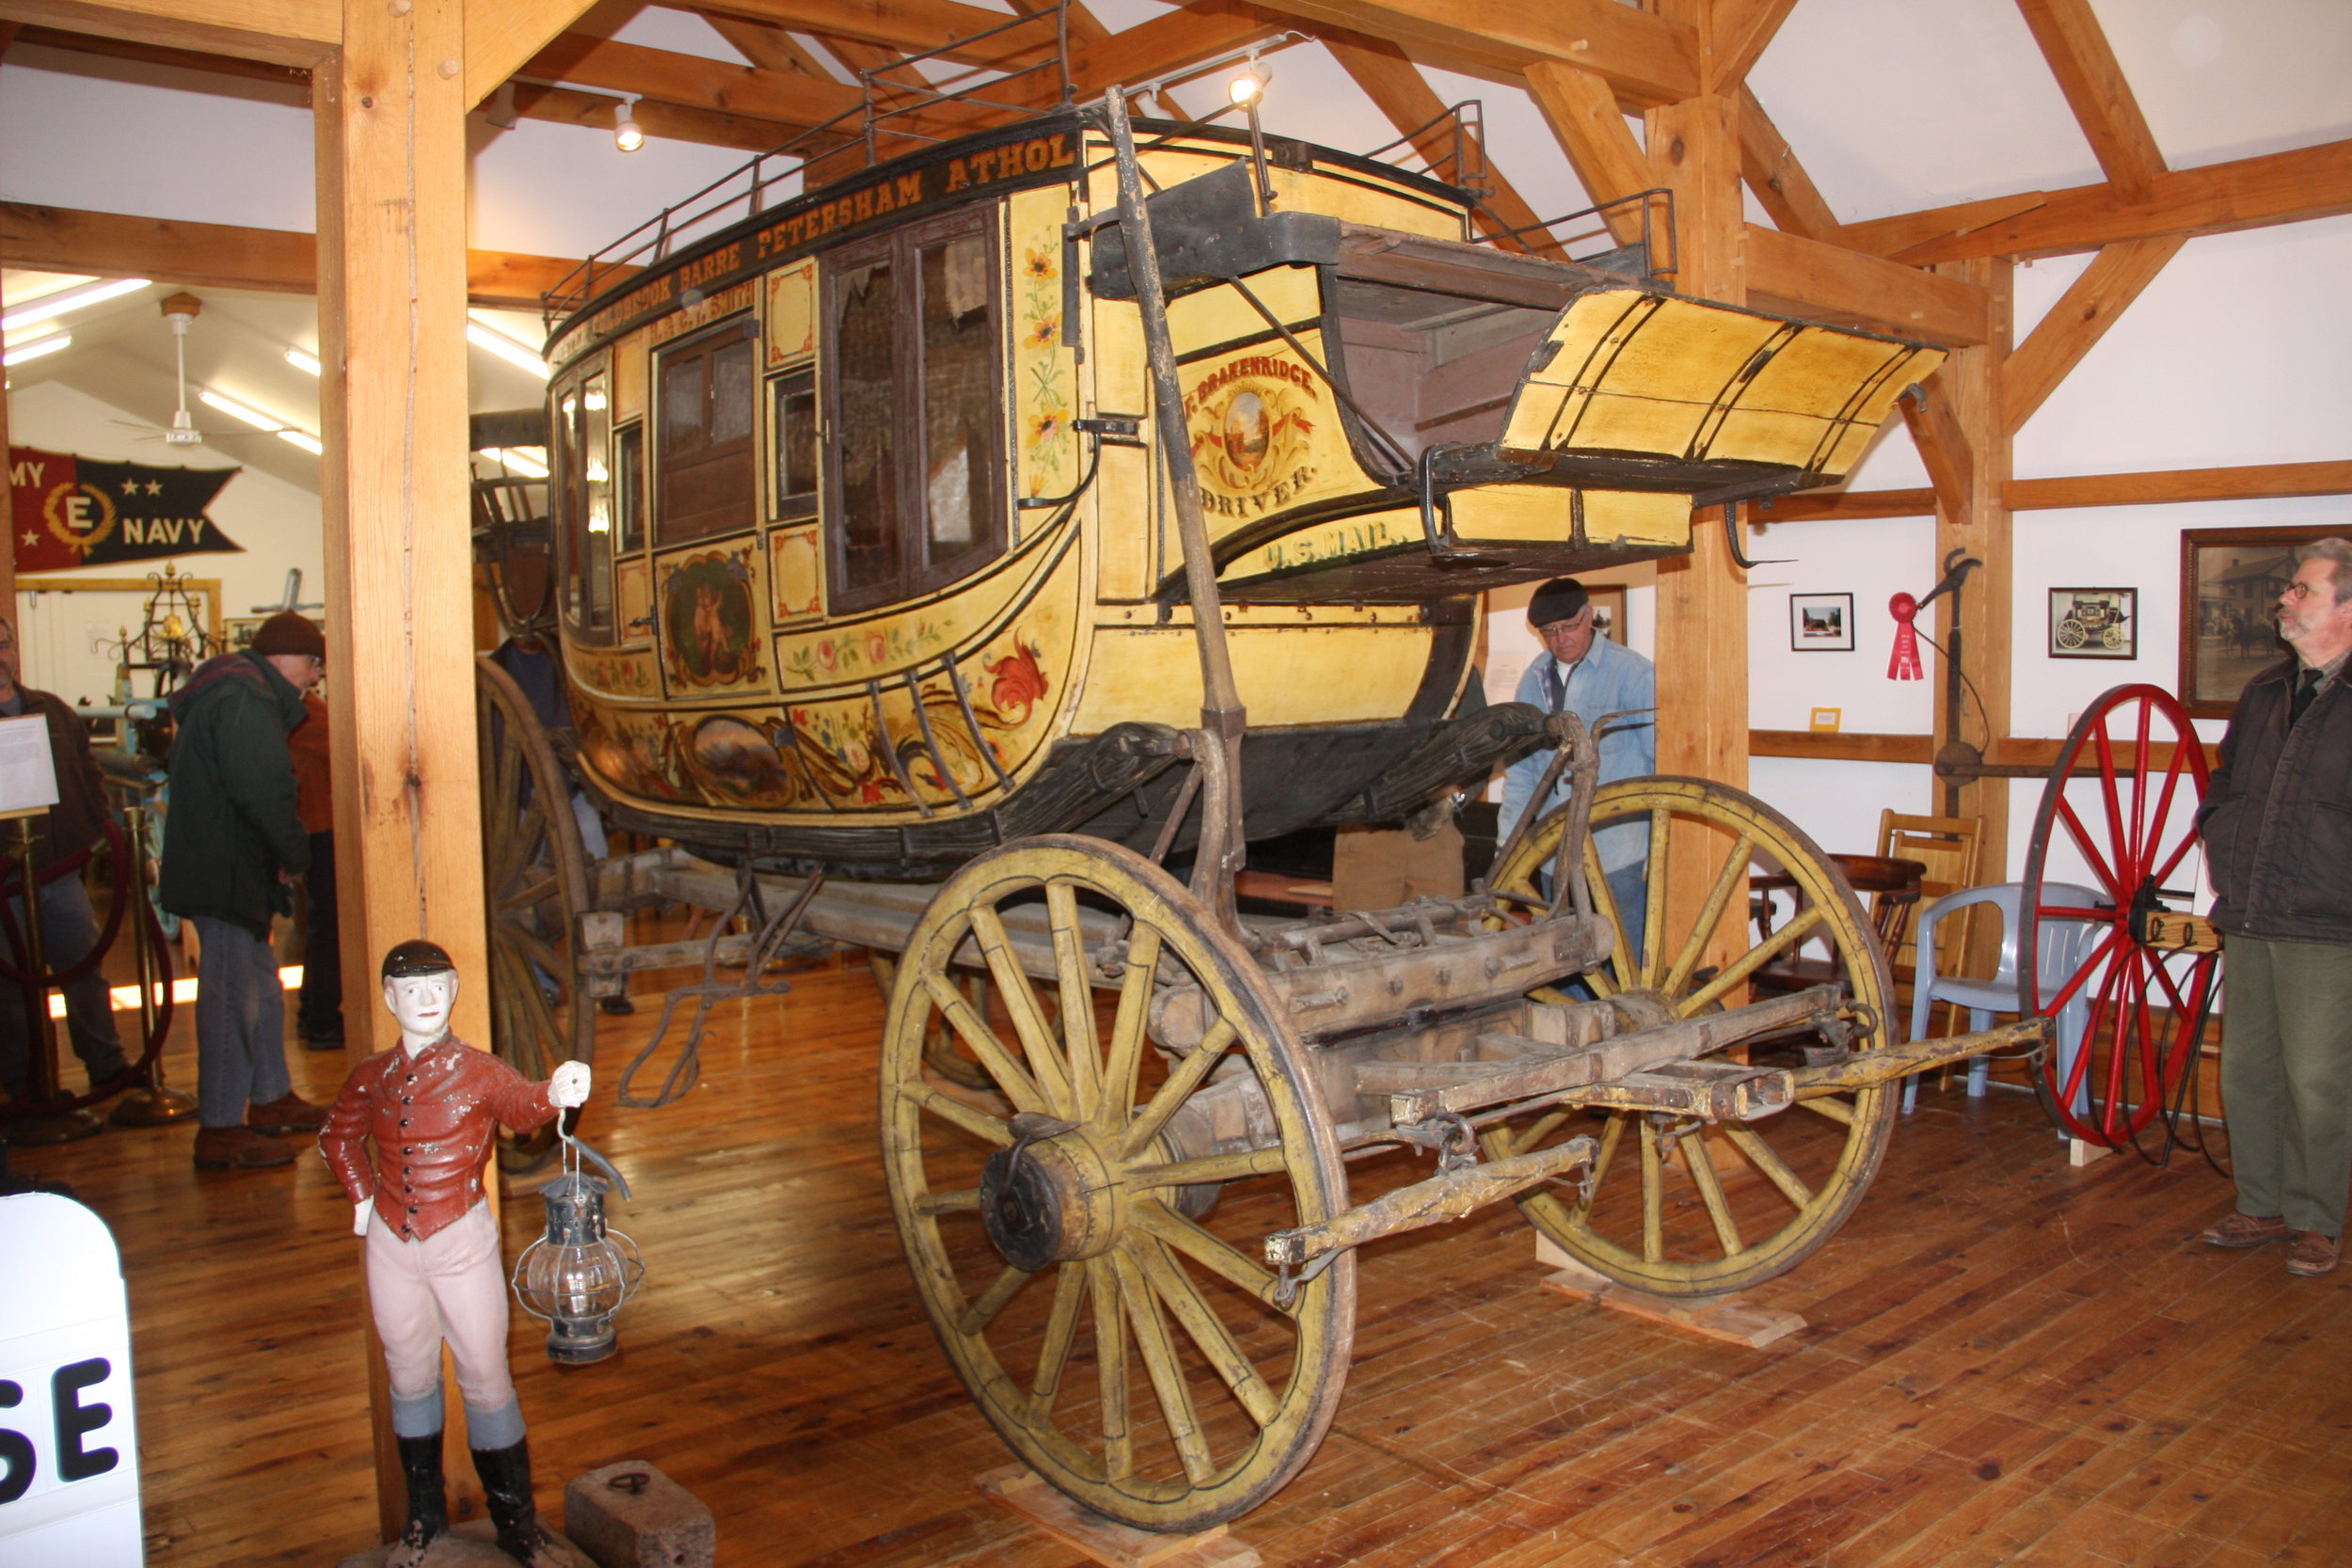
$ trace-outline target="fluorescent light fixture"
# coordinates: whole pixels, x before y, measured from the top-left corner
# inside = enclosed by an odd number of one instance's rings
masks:
[[[262,430],[274,434],[287,428],[283,421],[223,396],[207,388],[199,391],[199,402]]]
[[[323,444],[318,438],[303,431],[288,427],[274,432],[280,438],[314,455],[323,455],[324,449]]]
[[[465,331],[469,341],[544,381],[551,376],[551,368],[526,345],[477,321],[469,321]]]
[[[8,349],[4,356],[0,356],[0,364],[11,367],[70,347],[72,341],[70,335],[59,333]]]
[[[318,377],[323,375],[322,362],[313,355],[298,347],[289,346],[284,353],[286,362],[311,376]]]
[[[548,477],[549,470],[544,462],[520,449],[493,448],[484,450],[482,454],[526,479],[543,479]]]
[[[12,332],[21,326],[106,301],[150,286],[151,280],[144,278],[126,278],[36,299],[14,313],[0,317],[0,332]]]
[[[15,297],[8,302],[20,309],[33,305],[36,301],[56,298],[76,288],[100,281],[96,275],[53,274],[40,276],[41,283],[27,290],[22,288],[10,291]]]

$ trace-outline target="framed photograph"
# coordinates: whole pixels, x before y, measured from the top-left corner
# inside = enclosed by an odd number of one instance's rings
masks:
[[[2136,657],[2137,641],[2137,590],[2130,588],[2060,587],[2048,590],[2047,656],[2051,657],[2128,659]]]
[[[2226,719],[2249,678],[2290,652],[2277,633],[2277,600],[2296,569],[2299,547],[2344,530],[2325,525],[2270,529],[2185,530],[2181,535],[2182,580],[2179,640],[2179,697],[2193,716]]]
[[[1627,608],[1627,589],[1622,586],[1602,586],[1590,588],[1588,594],[1598,635],[1623,645],[1628,644]]]
[[[1851,651],[1855,648],[1852,611],[1853,600],[1851,593],[1795,594],[1789,594],[1790,644],[1793,651]]]

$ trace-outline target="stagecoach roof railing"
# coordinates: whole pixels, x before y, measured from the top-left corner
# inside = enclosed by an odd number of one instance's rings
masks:
[[[662,261],[681,245],[754,215],[779,201],[806,192],[810,166],[850,158],[852,168],[866,168],[914,147],[951,139],[900,121],[947,104],[979,111],[986,122],[958,127],[955,135],[1066,109],[1073,94],[1068,64],[1067,0],[857,74],[863,103],[799,133],[736,167],[591,254],[543,295],[543,323],[551,337],[561,321],[619,280],[626,270]],[[971,51],[973,46],[1019,28],[1053,28],[1053,40],[1043,59],[1001,73],[987,66],[968,68],[944,84],[885,79],[892,72],[913,72],[917,63]],[[1052,71],[1057,90],[1049,103],[1020,95],[1009,101],[983,96],[1021,77]]]

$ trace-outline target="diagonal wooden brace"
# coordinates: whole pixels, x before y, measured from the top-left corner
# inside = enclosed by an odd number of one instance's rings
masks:
[[[1264,1245],[1266,1260],[1277,1268],[1295,1268],[1314,1259],[1380,1238],[1461,1217],[1576,1166],[1590,1164],[1597,1147],[1592,1138],[1579,1135],[1558,1146],[1498,1161],[1466,1165],[1392,1192],[1324,1221],[1267,1236]]]

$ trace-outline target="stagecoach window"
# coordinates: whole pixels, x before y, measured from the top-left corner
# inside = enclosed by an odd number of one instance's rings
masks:
[[[607,461],[611,414],[604,376],[591,375],[559,396],[554,424],[564,547],[563,576],[564,618],[582,639],[594,641],[609,641],[612,631],[613,487]]]
[[[749,527],[754,521],[755,483],[754,424],[755,342],[748,321],[739,318],[662,351],[657,385],[660,403],[656,480],[658,488],[657,531],[662,543],[675,542]]]
[[[834,442],[833,529],[834,609],[864,609],[944,585],[999,553],[1004,538],[1001,292],[990,213],[957,214],[844,248],[826,273],[834,367],[828,382]]]
[[[771,435],[776,468],[774,483],[774,516],[779,520],[794,520],[813,515],[817,509],[817,410],[813,370],[803,370],[775,379],[771,384],[773,429]]]
[[[616,526],[617,552],[630,555],[643,547],[644,542],[644,425],[634,423],[618,434],[615,444],[613,503]]]

